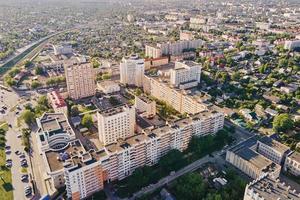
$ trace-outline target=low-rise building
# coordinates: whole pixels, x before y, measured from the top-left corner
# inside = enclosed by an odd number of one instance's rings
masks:
[[[38,130],[36,135],[37,137],[37,144],[40,151],[41,152],[42,152],[49,149],[59,149],[65,147],[68,143],[70,141],[76,138],[75,134],[71,126],[68,121],[67,116],[63,113],[44,113],[41,117],[36,119],[38,127]]]
[[[65,101],[62,97],[59,92],[55,91],[53,91],[49,93],[48,92],[47,97],[48,99],[54,111],[54,112],[59,113],[63,113],[67,116],[68,114],[68,110],[67,105]]]
[[[267,136],[264,137],[258,140],[256,148],[257,152],[261,154],[274,162],[280,165],[284,163],[285,158],[289,151],[290,150],[289,147]]]
[[[250,138],[250,139],[243,142],[228,150],[227,149],[226,156],[226,161],[230,163],[246,174],[250,177],[254,179],[258,178],[265,173],[269,172],[273,172],[274,176],[279,177],[281,166],[273,162],[267,158],[261,155],[254,150],[257,142],[257,139],[253,138]]]
[[[300,176],[300,153],[295,151],[296,152],[292,152],[286,157],[284,165],[284,170],[296,176]]]
[[[110,94],[113,93],[118,92],[120,91],[120,87],[119,84],[113,81],[109,80],[103,80],[105,81],[97,82],[97,89],[101,91],[106,94]]]
[[[282,182],[275,176],[271,173],[266,173],[246,185],[244,196],[244,200],[290,200],[288,199],[296,200],[300,200],[300,193],[293,189],[288,185],[283,182]]]

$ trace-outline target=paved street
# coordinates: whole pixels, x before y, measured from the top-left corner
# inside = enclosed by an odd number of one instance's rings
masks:
[[[19,156],[14,153],[18,150],[23,153],[24,152],[21,138],[16,137],[21,134],[21,129],[25,127],[17,127],[17,119],[20,114],[15,113],[19,111],[16,108],[17,104],[21,109],[25,103],[30,103],[34,103],[33,102],[22,100],[20,96],[24,95],[24,91],[20,93],[22,94],[18,94],[14,92],[9,92],[2,89],[1,92],[1,100],[0,106],[4,105],[7,106],[6,114],[0,114],[0,121],[5,121],[9,123],[12,127],[8,131],[6,135],[7,145],[11,146],[11,154],[6,157],[12,159],[12,169],[11,167],[12,175],[12,180],[14,199],[22,200],[23,199],[27,199],[24,194],[24,187],[30,184],[29,182],[25,183],[21,181],[21,167],[20,160]],[[32,177],[30,165],[29,155],[25,154],[29,165],[28,170],[28,174]]]

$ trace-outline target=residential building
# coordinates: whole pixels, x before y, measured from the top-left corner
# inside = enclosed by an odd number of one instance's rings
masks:
[[[280,165],[283,164],[284,161],[286,156],[289,151],[289,147],[267,136],[264,137],[258,140],[256,148],[257,152],[271,160],[276,163]]]
[[[151,45],[146,45],[145,48],[145,55],[150,58],[154,58],[154,59],[162,57],[162,53],[160,48],[159,47],[149,46]]]
[[[72,45],[64,44],[60,45],[53,46],[54,50],[54,54],[57,55],[63,55],[72,54],[73,50],[72,49]]]
[[[53,107],[54,112],[59,113],[64,113],[67,117],[68,113],[68,110],[67,105],[65,101],[62,97],[59,92],[55,91],[52,91],[47,94],[48,101],[50,102],[52,109]]]
[[[103,81],[97,82],[97,89],[101,91],[106,94],[110,94],[113,93],[118,92],[120,91],[120,87],[119,84],[113,81],[109,80],[105,80]]]
[[[300,177],[300,153],[295,151],[287,155],[287,156],[285,160],[284,166],[284,170],[298,177],[299,175]]]
[[[95,82],[95,72],[91,64],[89,63],[76,63],[71,65],[67,64],[65,66],[65,73],[67,85],[67,88],[70,98],[77,100],[78,99],[87,97],[92,96],[95,94],[96,85]]]
[[[148,117],[152,117],[156,115],[156,102],[150,99],[146,96],[145,95],[141,95],[139,96],[135,96],[135,103],[134,105],[138,113],[142,113],[143,116]]]
[[[143,84],[144,91],[150,94],[156,98],[157,98],[166,102],[170,105],[176,110],[181,113],[196,114],[203,111],[207,110],[207,104],[205,103],[208,97],[206,96],[200,96],[196,94],[195,95],[188,91],[177,88],[172,88],[168,81],[163,80],[159,77],[145,76]],[[196,82],[192,82],[193,85]]]
[[[201,66],[194,62],[190,61],[184,61],[182,62],[175,62],[175,68],[170,70],[170,83],[176,87],[181,87],[179,88],[186,89],[188,88],[192,85],[190,84],[186,84],[192,82],[196,83],[196,87],[200,82],[201,72]],[[192,86],[195,86],[193,83]]]
[[[194,38],[194,36],[192,32],[188,31],[180,31],[180,40],[193,40]]]
[[[156,67],[168,64],[169,62],[169,58],[167,57],[161,57],[157,58],[146,58],[145,61],[145,70],[147,70],[151,68],[152,67]]]
[[[286,200],[291,199],[296,200],[300,200],[300,194],[294,189],[293,189],[288,185],[283,182],[282,182],[275,176],[271,173],[266,173],[251,182],[246,185],[244,196],[244,200]]]
[[[145,71],[144,60],[139,58],[137,55],[132,55],[131,57],[127,58],[123,58],[121,63],[120,64],[120,82],[123,84],[134,85],[138,87],[142,87],[144,72]]]
[[[121,106],[99,112],[97,112],[98,124],[99,137],[100,141],[104,143],[106,145],[113,143],[114,143],[119,139],[128,137],[134,134],[135,128],[135,108],[130,106]]]

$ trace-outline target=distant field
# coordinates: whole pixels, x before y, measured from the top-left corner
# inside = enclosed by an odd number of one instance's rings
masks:
[[[10,169],[9,169],[5,167],[6,160],[5,147],[5,143],[4,145],[3,140],[5,137],[5,131],[2,130],[4,129],[0,129],[0,140],[2,140],[0,147],[0,199],[7,200],[13,200],[13,188],[11,182],[12,184],[12,177]]]

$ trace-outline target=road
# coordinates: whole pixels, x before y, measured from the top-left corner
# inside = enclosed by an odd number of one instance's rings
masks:
[[[33,178],[33,174],[39,174],[37,173],[31,173],[34,168],[31,168],[30,163],[29,155],[24,152],[21,139],[16,136],[21,133],[21,129],[26,127],[18,127],[17,118],[18,118],[16,106],[17,104],[21,109],[25,104],[30,103],[34,105],[35,101],[27,101],[23,100],[20,96],[24,96],[25,92],[17,93],[13,91],[9,92],[2,89],[0,90],[1,96],[1,101],[0,106],[4,105],[8,107],[5,114],[0,114],[0,121],[4,121],[8,122],[12,127],[7,131],[6,138],[7,141],[5,145],[9,145],[11,148],[11,154],[6,157],[12,159],[13,164],[11,169],[12,175],[12,179],[13,191],[14,199],[22,200],[23,199],[27,199],[24,194],[24,186],[31,185],[30,182],[25,183],[21,181],[21,171],[20,158],[15,153],[17,150],[25,154],[29,166],[28,170],[28,174]],[[35,94],[31,91],[28,95],[32,96]],[[42,186],[40,183],[36,184],[40,187]]]

